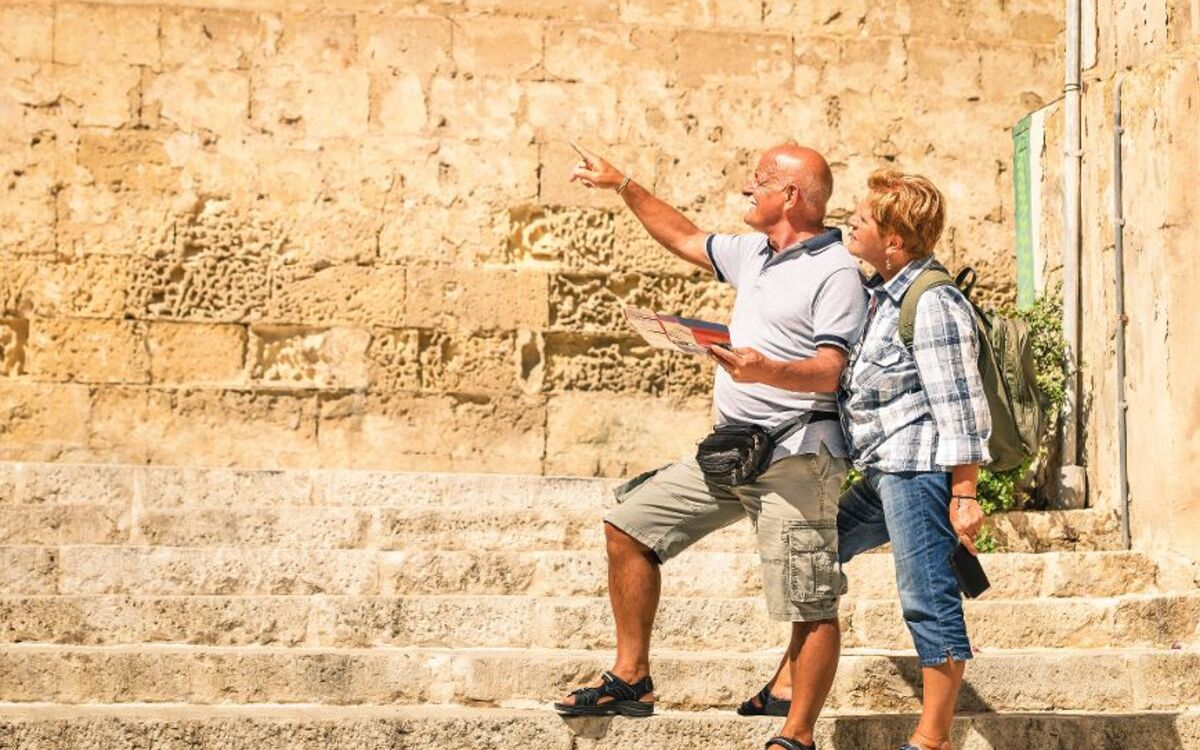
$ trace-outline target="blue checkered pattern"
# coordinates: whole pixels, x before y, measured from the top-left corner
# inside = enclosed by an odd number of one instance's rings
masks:
[[[851,363],[843,377],[842,418],[855,465],[861,469],[871,468],[886,472],[945,471],[957,465],[985,463],[990,459],[987,444],[991,431],[990,414],[977,363],[978,341],[973,310],[960,291],[950,285],[927,290],[918,305],[911,353],[903,344],[898,333],[901,297],[919,273],[935,261],[929,258],[912,262],[885,284],[877,276],[868,283],[871,296],[869,321],[864,335],[851,354]]]

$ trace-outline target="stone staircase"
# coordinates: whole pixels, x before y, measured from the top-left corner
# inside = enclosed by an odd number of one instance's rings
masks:
[[[450,747],[555,750],[760,747],[780,720],[736,718],[731,707],[762,685],[787,634],[764,615],[751,533],[742,524],[723,530],[665,568],[655,654],[661,714],[649,720],[561,720],[548,703],[609,665],[612,645],[599,520],[611,483],[603,480],[323,471],[249,471],[54,464],[0,464],[0,748],[419,748]],[[982,600],[967,603],[967,619],[978,656],[968,668],[955,741],[963,750],[1152,748],[1170,750],[1200,749],[1200,596],[1191,570],[1137,553],[1114,551],[1113,519],[1090,511],[1007,515],[995,521],[997,535],[1013,552],[984,557],[994,588]],[[893,750],[905,739],[918,709],[919,670],[897,608],[890,555],[874,553],[848,567],[851,592],[842,607],[846,651],[817,737],[823,750]]]

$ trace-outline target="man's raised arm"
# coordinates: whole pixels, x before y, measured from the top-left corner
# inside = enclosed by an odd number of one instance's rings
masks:
[[[602,158],[575,144],[571,144],[583,159],[572,170],[571,181],[578,180],[588,187],[615,190],[654,239],[680,258],[707,270],[713,270],[705,245],[708,234],[702,231],[681,213],[623,174]]]

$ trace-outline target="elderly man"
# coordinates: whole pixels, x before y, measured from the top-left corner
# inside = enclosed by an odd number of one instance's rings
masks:
[[[751,483],[724,484],[705,475],[696,461],[690,458],[635,479],[618,492],[620,504],[605,520],[610,595],[617,635],[616,664],[593,686],[578,689],[555,707],[563,715],[651,716],[655,697],[650,672],[650,636],[660,596],[660,566],[709,533],[748,516],[756,529],[765,595],[771,617],[792,623],[791,642],[783,663],[791,666],[791,705],[782,731],[767,744],[786,750],[811,750],[815,722],[835,676],[840,639],[836,605],[845,585],[837,555],[837,501],[847,465],[835,394],[851,347],[861,333],[866,313],[866,295],[857,266],[842,244],[839,230],[824,227],[826,206],[832,192],[832,174],[823,156],[811,149],[788,144],[764,152],[743,192],[750,204],[743,219],[755,232],[733,236],[707,233],[603,159],[585,150],[571,177],[590,187],[616,190],[654,239],[679,257],[712,273],[738,290],[730,327],[732,349],[711,349],[718,366],[713,402],[720,423],[774,427],[791,419],[796,425],[779,437],[767,469]],[[763,713],[774,697],[766,690],[751,712]]]

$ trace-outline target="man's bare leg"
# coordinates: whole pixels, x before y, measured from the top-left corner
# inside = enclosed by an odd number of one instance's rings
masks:
[[[813,622],[793,622],[793,635],[784,661],[790,664],[791,708],[779,735],[796,739],[805,744],[812,744],[815,723],[830,691],[836,674],[841,649],[840,624],[836,619]]]
[[[923,684],[923,706],[921,718],[909,743],[924,750],[950,750],[950,732],[965,669],[965,661],[950,660],[940,665],[922,668]]]
[[[649,652],[652,628],[660,598],[661,584],[661,572],[651,550],[619,529],[606,523],[605,528],[608,569],[609,596],[616,626],[617,650],[615,663],[611,671],[618,677],[631,684],[648,676],[650,667]],[[574,705],[574,696],[569,696],[561,702],[567,705]],[[653,701],[654,697],[651,693],[641,700]]]

